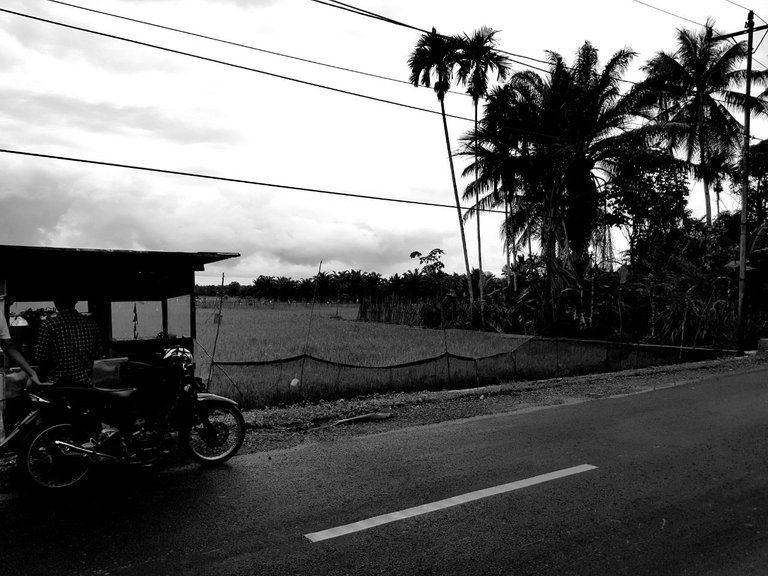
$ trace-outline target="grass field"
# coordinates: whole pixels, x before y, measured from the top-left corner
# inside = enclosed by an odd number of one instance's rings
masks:
[[[382,368],[439,356],[447,351],[460,356],[481,357],[513,350],[528,338],[460,330],[433,330],[403,326],[357,322],[357,305],[347,305],[261,304],[224,307],[218,325],[216,308],[197,308],[197,347],[198,373],[206,379],[210,369],[210,353],[218,362],[271,361],[307,354],[332,362],[369,367],[382,367],[381,370],[346,370],[306,362],[255,368],[226,367],[226,378],[214,371],[215,383],[226,388],[228,379],[235,383],[237,390],[219,390],[247,397],[248,403],[257,405],[272,402],[360,393],[381,389],[390,383],[400,388],[418,385],[424,379],[436,380],[434,367],[404,370],[394,376]],[[301,374],[301,388],[292,391],[287,385]]]
[[[245,305],[223,309],[220,326],[215,323],[216,310],[209,308],[198,309],[197,316],[198,342],[208,353],[212,353],[217,327],[219,334],[215,357],[219,361],[256,361],[280,359],[305,353],[336,362],[373,366],[383,366],[413,361],[440,355],[447,350],[457,355],[480,357],[512,350],[519,344],[520,339],[512,336],[461,330],[434,330],[396,325],[357,322],[357,305],[315,305],[314,309],[308,304],[262,304],[250,306]]]

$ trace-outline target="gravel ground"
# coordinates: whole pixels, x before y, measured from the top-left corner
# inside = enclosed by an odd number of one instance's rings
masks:
[[[744,357],[601,374],[512,383],[474,389],[450,391],[384,394],[354,399],[265,409],[246,413],[249,430],[242,452],[248,453],[293,447],[302,443],[328,441],[341,437],[377,433],[404,427],[429,424],[477,416],[533,410],[550,406],[596,400],[616,396],[644,392],[693,382],[718,375],[761,370],[768,366],[768,355],[749,355]]]
[[[342,437],[378,433],[404,427],[415,426],[486,415],[534,410],[550,406],[596,400],[610,397],[644,392],[693,382],[723,374],[743,373],[765,369],[768,365],[768,355],[749,355],[744,357],[602,374],[513,383],[466,390],[381,394],[353,399],[278,407],[250,411],[245,414],[248,431],[241,453],[255,453],[288,448],[307,443],[331,441]],[[17,488],[13,473],[14,457],[0,458],[0,493],[7,493]]]

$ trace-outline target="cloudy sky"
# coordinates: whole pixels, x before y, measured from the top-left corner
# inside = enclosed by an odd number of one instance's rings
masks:
[[[251,184],[258,183],[449,205],[453,199],[440,115],[408,107],[439,111],[433,91],[408,85],[407,59],[420,33],[308,0],[72,0],[72,4],[232,42],[227,44],[88,11],[48,0],[0,0],[0,59],[0,149],[213,176],[251,182],[235,183],[0,152],[0,243],[11,244],[122,249],[240,252],[241,258],[210,267],[198,277],[198,283],[219,283],[223,272],[227,280],[248,283],[259,275],[313,276],[321,260],[324,271],[359,269],[390,275],[414,267],[410,252],[443,248],[448,270],[463,270],[455,209],[404,204]],[[484,24],[498,30],[502,50],[541,59],[546,49],[560,52],[570,62],[577,47],[588,39],[600,50],[603,61],[625,45],[639,52],[628,78],[639,79],[638,68],[658,50],[674,50],[674,30],[714,18],[721,32],[742,30],[751,0],[647,0],[525,0],[359,0],[355,5],[422,29],[436,28],[443,34],[470,32]],[[504,262],[496,214],[482,217],[485,268],[499,275]],[[447,113],[471,118],[471,99],[461,94],[448,94]],[[472,123],[454,118],[448,125],[455,143]],[[756,60],[768,64],[768,38],[759,48]],[[366,73],[355,73],[273,54],[282,54]],[[754,125],[760,139],[768,136],[764,122]],[[768,19],[768,8],[757,2],[757,15]],[[691,202],[695,213],[703,213],[696,193]],[[477,266],[476,246],[470,242],[471,264]],[[734,199],[726,199],[726,209],[738,206]]]

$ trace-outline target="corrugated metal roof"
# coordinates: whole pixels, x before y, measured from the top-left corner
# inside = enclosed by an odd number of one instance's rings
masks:
[[[175,268],[191,268],[195,270],[204,270],[204,265],[240,256],[240,253],[218,252],[141,251],[80,248],[48,247],[8,245],[0,245],[0,269],[5,269],[10,266],[27,268],[55,262],[58,267],[79,267],[96,263],[103,266],[119,268],[129,264],[140,267],[171,266]]]
[[[194,286],[194,272],[204,270],[205,265],[239,256],[239,253],[217,252],[178,252],[117,250],[0,245],[0,293],[4,290],[18,300],[46,300],[67,290],[81,299],[136,300],[154,299],[190,293]]]

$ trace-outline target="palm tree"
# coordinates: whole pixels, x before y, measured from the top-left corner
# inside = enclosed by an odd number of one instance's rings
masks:
[[[495,71],[497,75],[497,80],[502,81],[508,76],[509,70],[508,59],[496,51],[496,31],[486,27],[481,27],[470,36],[465,34],[455,39],[458,49],[458,81],[467,87],[467,91],[473,100],[474,110],[474,128],[477,135],[478,121],[478,110],[479,100],[487,95],[489,73]],[[478,208],[475,212],[477,227],[479,283],[479,302],[481,326],[484,326],[484,278],[482,262],[482,249],[480,215]],[[476,136],[474,144],[475,160],[475,204],[479,204],[478,169],[478,141]]]
[[[596,50],[588,41],[578,49],[573,67],[569,67],[558,53],[549,52],[549,72],[545,77],[528,70],[514,74],[507,85],[492,94],[479,128],[479,135],[493,135],[493,145],[504,162],[501,172],[503,194],[486,197],[495,204],[507,200],[514,208],[511,217],[521,238],[536,236],[540,242],[545,270],[544,315],[549,322],[557,318],[556,303],[558,294],[581,275],[589,262],[589,248],[594,232],[600,225],[604,209],[602,183],[609,180],[613,167],[639,135],[632,123],[644,110],[646,93],[640,90],[621,92],[621,78],[635,54],[629,49],[620,50],[600,69]]]
[[[420,37],[414,50],[407,61],[411,72],[409,81],[415,86],[422,85],[428,87],[432,85],[432,77],[435,76],[434,90],[440,103],[444,132],[458,217],[471,309],[474,309],[474,295],[462,214],[451,148],[444,102],[445,93],[449,90],[456,64],[457,46],[454,38],[439,35],[434,28],[429,34],[424,34]]]
[[[655,94],[659,112],[657,118],[659,124],[665,128],[665,137],[671,148],[683,151],[689,163],[693,164],[695,158],[699,161],[693,168],[693,175],[703,182],[707,226],[711,227],[712,217],[710,188],[717,171],[716,162],[722,163],[723,158],[733,158],[739,149],[742,131],[741,125],[731,113],[728,107],[743,111],[745,107],[745,95],[734,90],[745,78],[746,72],[736,68],[746,55],[746,44],[714,39],[714,23],[710,18],[703,29],[698,33],[680,28],[677,33],[677,49],[675,53],[658,52],[642,69],[648,74],[643,86]],[[751,106],[755,113],[768,114],[768,106],[764,100],[752,97]]]

